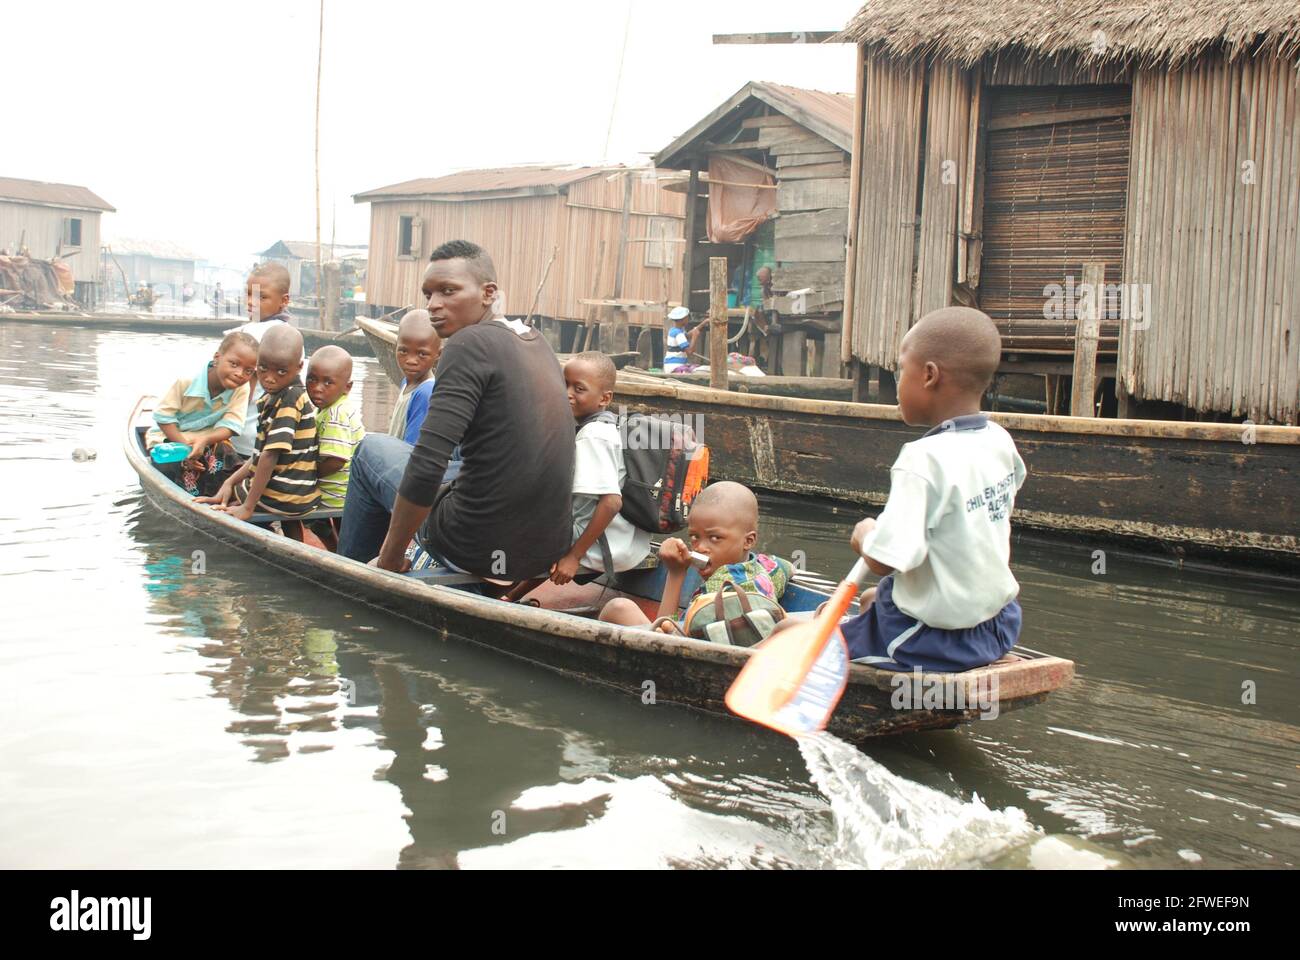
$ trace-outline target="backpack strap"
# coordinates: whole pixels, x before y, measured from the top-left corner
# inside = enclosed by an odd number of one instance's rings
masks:
[[[724,598],[725,591],[729,588],[736,596],[743,615],[748,615],[751,611],[751,606],[744,592],[730,579],[725,579],[714,596],[715,618],[720,621],[725,619]]]
[[[713,598],[715,621],[710,627],[718,630],[725,629],[726,642],[731,645],[736,645],[735,630],[747,623],[753,627],[751,607],[745,592],[738,587],[733,580],[729,579],[723,581]],[[725,601],[728,588],[736,598],[742,613],[736,618],[728,619],[725,610]]]
[[[672,627],[670,632],[674,635],[689,639],[689,637],[677,624],[673,617],[666,616],[662,616],[651,622],[650,629],[661,632],[660,627],[664,624],[668,624]]]
[[[616,572],[611,549],[606,535],[603,531],[596,542],[600,548],[604,570],[608,582],[615,576]]]
[[[618,421],[618,417],[607,409],[596,412],[576,422],[576,430],[579,431],[590,423],[597,422],[607,423],[613,425],[617,425]]]

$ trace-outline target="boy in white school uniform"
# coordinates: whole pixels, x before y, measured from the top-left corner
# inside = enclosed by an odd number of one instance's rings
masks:
[[[650,552],[650,533],[635,527],[620,512],[622,505],[621,489],[626,477],[622,441],[615,416],[607,410],[615,390],[616,370],[609,357],[599,352],[585,352],[572,357],[564,367],[567,394],[576,423],[575,462],[573,489],[573,543],[569,551],[552,568],[550,581],[561,586],[581,574],[603,571],[620,572],[637,566]]]
[[[892,468],[890,494],[880,518],[862,520],[853,531],[851,542],[882,581],[863,596],[864,612],[840,625],[852,660],[894,670],[961,671],[985,665],[1003,657],[1016,644],[1022,624],[1017,582],[1009,569],[1011,511],[1027,471],[1008,432],[980,412],[980,401],[999,365],[1002,339],[990,318],[978,310],[952,306],[926,314],[907,334],[902,343],[898,380],[898,404],[905,423],[933,427],[923,437],[904,445]]]

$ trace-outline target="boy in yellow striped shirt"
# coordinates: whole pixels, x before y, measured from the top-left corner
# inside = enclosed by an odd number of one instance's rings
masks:
[[[351,398],[353,361],[347,351],[335,345],[326,345],[317,350],[310,358],[306,380],[307,393],[317,409],[318,464],[317,469],[321,508],[334,510],[343,510],[353,453],[366,433],[359,411]],[[311,530],[332,553],[337,550],[337,527],[334,520],[324,518],[308,522]]]

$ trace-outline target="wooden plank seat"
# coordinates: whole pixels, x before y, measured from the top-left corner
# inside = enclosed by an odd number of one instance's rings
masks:
[[[255,512],[248,522],[264,526],[268,526],[275,521],[295,520],[310,521],[325,519],[341,519],[344,511],[340,509],[323,510],[319,509],[300,517],[289,518],[263,511]]]

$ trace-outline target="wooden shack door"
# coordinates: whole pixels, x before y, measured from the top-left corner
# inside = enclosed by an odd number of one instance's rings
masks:
[[[1126,85],[990,87],[979,304],[996,321],[1010,321],[1003,333],[1014,333],[1017,325],[1054,319],[1074,323],[1073,300],[1063,296],[1064,314],[1053,317],[1056,305],[1048,305],[1057,287],[1081,284],[1083,263],[1094,259],[1105,262],[1105,283],[1121,283],[1130,149],[1130,87]]]

